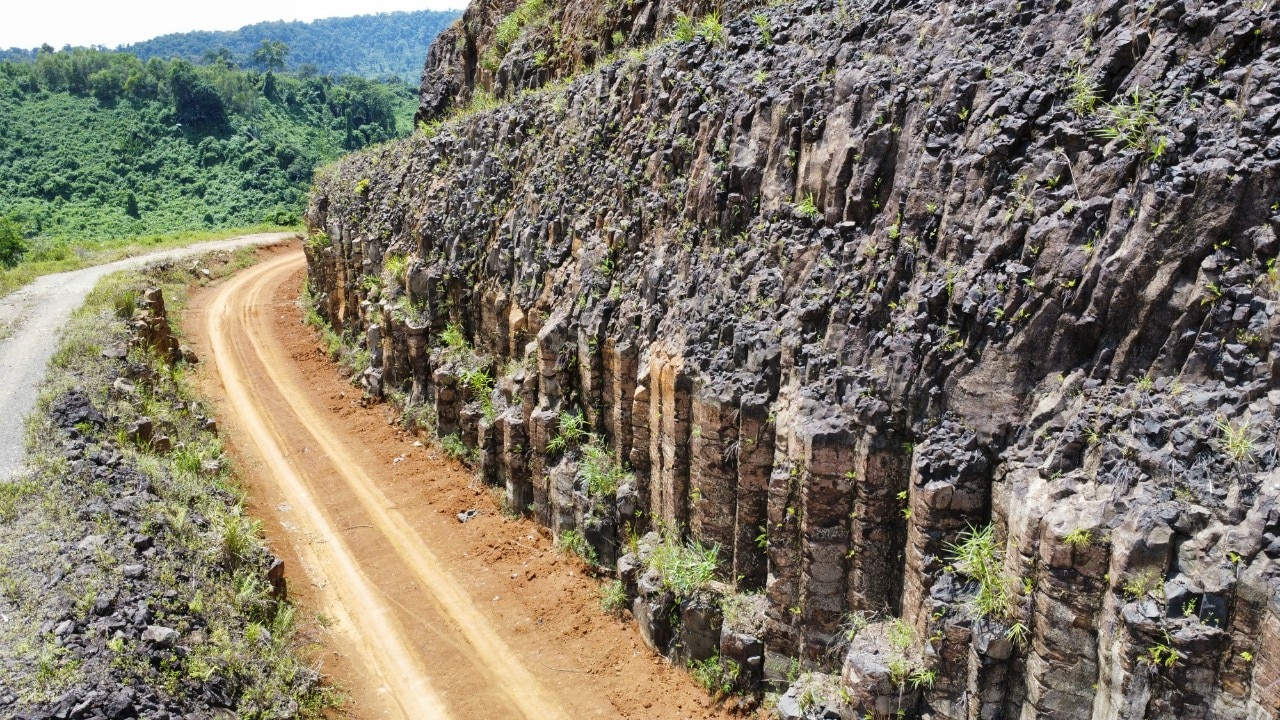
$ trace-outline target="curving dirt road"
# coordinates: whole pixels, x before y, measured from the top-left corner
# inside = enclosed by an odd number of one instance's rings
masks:
[[[459,467],[389,426],[382,409],[361,407],[319,354],[309,329],[300,326],[296,300],[304,263],[300,252],[289,252],[247,270],[194,300],[188,323],[214,365],[222,388],[220,416],[231,430],[231,448],[248,461],[250,492],[259,497],[255,510],[268,518],[268,535],[291,567],[290,590],[332,620],[340,674],[355,698],[351,712],[360,717],[447,718],[670,718],[721,717],[687,676],[660,662],[638,643],[634,630],[594,608],[594,584],[529,522],[503,519],[491,495],[477,487]],[[480,516],[463,525],[453,515],[468,507],[481,509]]]
[[[16,474],[22,467],[24,450],[23,429],[24,418],[34,407],[46,367],[59,341],[59,331],[100,279],[108,274],[162,260],[183,258],[206,252],[282,242],[297,233],[263,233],[209,242],[137,256],[97,266],[39,277],[28,285],[0,299],[0,376],[5,379],[0,385],[0,455],[0,483]]]

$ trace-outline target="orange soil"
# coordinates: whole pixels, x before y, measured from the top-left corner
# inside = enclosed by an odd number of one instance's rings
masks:
[[[599,582],[586,574],[583,564],[556,551],[546,530],[529,521],[504,518],[494,493],[478,484],[470,471],[390,423],[392,411],[385,405],[368,406],[322,350],[317,334],[303,324],[297,298],[305,272],[298,243],[263,250],[264,262],[194,296],[184,322],[202,359],[198,380],[224,425],[224,440],[241,465],[252,512],[263,521],[274,552],[285,560],[291,598],[331,621],[321,637],[323,670],[352,697],[343,714],[357,718],[731,718],[688,677],[644,647],[633,624],[605,615],[599,608]],[[481,514],[464,525],[455,514],[475,507]]]

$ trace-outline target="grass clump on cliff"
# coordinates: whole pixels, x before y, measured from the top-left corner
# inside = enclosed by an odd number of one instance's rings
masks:
[[[661,540],[647,559],[647,567],[657,572],[664,589],[670,590],[677,598],[686,598],[706,588],[714,579],[718,563],[719,547],[715,545],[708,547],[696,541],[682,542],[675,533],[664,533]]]
[[[993,524],[981,529],[970,528],[961,534],[958,543],[951,545],[953,563],[956,569],[976,582],[978,586],[976,592],[969,602],[976,616],[1003,619],[1011,617],[1016,609],[1013,594],[1015,582],[1003,571],[1004,553],[997,548]]]

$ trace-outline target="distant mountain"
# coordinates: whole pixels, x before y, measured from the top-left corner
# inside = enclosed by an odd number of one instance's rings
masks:
[[[165,35],[119,48],[145,60],[152,57],[166,59],[181,58],[202,64],[221,57],[244,67],[262,66],[253,59],[264,41],[281,42],[289,48],[283,64],[286,70],[339,76],[347,74],[373,78],[396,77],[417,85],[431,40],[461,15],[459,11],[429,11],[425,10],[322,19],[310,22],[264,22],[246,26],[234,31],[198,31]]]

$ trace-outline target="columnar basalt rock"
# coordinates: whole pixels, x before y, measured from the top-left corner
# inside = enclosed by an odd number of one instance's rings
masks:
[[[382,389],[433,409],[436,431],[479,447],[479,473],[552,530],[581,531],[600,559],[615,558],[648,643],[683,660],[709,622],[642,569],[633,538],[652,530],[715,545],[727,590],[763,593],[751,632],[726,621],[719,648],[754,676],[784,682],[789,661],[842,678],[852,712],[947,717],[1268,718],[1280,710],[1280,548],[1278,238],[1280,227],[1280,15],[1268,3],[1161,0],[1151,3],[801,1],[781,6],[725,9],[721,40],[711,28],[689,40],[639,47],[705,7],[639,3],[586,33],[564,30],[597,8],[543,5],[577,49],[621,30],[631,52],[574,77],[560,60],[541,75],[516,70],[546,38],[520,35],[491,72],[475,66],[510,7],[475,3],[458,30],[431,50],[420,117],[434,122],[478,86],[507,101],[352,157],[320,175],[308,214],[310,286],[318,311],[375,355]],[[585,434],[632,474],[607,497],[589,491],[581,446],[565,441],[566,422],[579,416]],[[447,331],[463,338],[495,383],[492,398],[475,397],[441,347]],[[403,258],[407,281],[390,278],[387,257]]]

